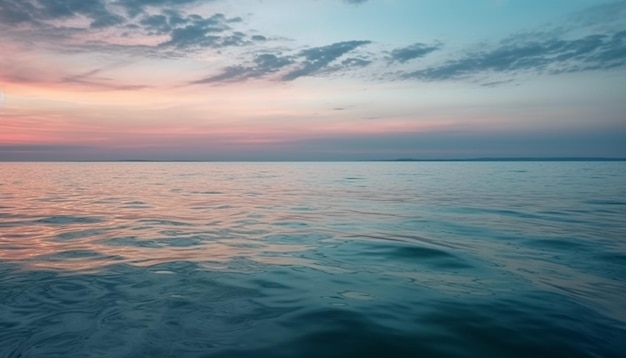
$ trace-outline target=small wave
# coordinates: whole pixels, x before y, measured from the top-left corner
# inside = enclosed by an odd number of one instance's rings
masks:
[[[116,246],[138,247],[147,248],[158,248],[162,246],[155,240],[141,240],[136,237],[117,237],[99,241],[105,245]]]
[[[103,221],[103,219],[98,217],[86,217],[72,216],[66,215],[68,216],[52,216],[43,218],[35,221],[38,223],[59,225],[78,224],[90,224],[99,223]]]
[[[189,247],[202,245],[204,240],[196,237],[173,237],[171,238],[166,238],[155,240],[162,245],[160,246],[183,247]]]
[[[106,232],[112,230],[102,229],[86,229],[88,230],[71,231],[60,233],[55,236],[51,239],[59,241],[68,241],[79,240],[87,238],[95,237],[99,237]]]
[[[161,226],[193,226],[193,224],[180,221],[171,220],[165,219],[141,219],[136,222],[144,224],[149,224]]]
[[[38,256],[38,259],[48,261],[59,260],[61,261],[69,259],[86,258],[93,258],[104,257],[100,253],[90,250],[68,250],[66,251],[59,251],[52,254],[42,255]]]
[[[607,205],[612,206],[622,206],[626,205],[626,201],[607,199],[594,199],[592,200],[587,200],[586,199],[585,204],[597,205],[601,205],[603,206]]]

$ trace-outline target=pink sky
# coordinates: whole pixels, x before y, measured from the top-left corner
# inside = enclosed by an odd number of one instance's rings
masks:
[[[0,28],[0,92],[0,160],[108,160],[112,159],[305,160],[421,158],[484,156],[626,156],[626,134],[624,67],[611,54],[626,46],[620,36],[624,24],[606,18],[595,24],[592,15],[601,11],[626,12],[626,6],[581,1],[568,7],[549,9],[546,14],[571,27],[563,36],[545,19],[527,18],[526,23],[537,31],[552,32],[556,40],[534,39],[528,28],[501,28],[511,33],[499,40],[486,38],[485,32],[477,30],[475,37],[441,35],[444,25],[421,29],[423,36],[407,34],[404,39],[395,27],[388,28],[397,36],[375,35],[365,19],[378,12],[387,12],[402,23],[406,11],[418,9],[414,2],[382,4],[366,1],[356,7],[339,1],[318,4],[306,10],[321,15],[334,12],[357,17],[349,23],[313,33],[301,30],[313,26],[312,19],[281,11],[273,2],[243,8],[222,0],[210,6],[191,0],[177,6],[160,5],[124,8],[121,3],[99,0],[100,10],[82,7],[61,12],[44,7],[17,17],[23,3],[16,0],[4,0],[0,7]],[[484,3],[488,11],[506,16],[522,10],[506,4]],[[585,45],[590,53],[572,57],[571,48]],[[575,20],[580,12],[590,15],[583,20]],[[92,25],[106,19],[111,25]],[[424,12],[441,10],[424,6]],[[459,17],[459,23],[472,19]]]

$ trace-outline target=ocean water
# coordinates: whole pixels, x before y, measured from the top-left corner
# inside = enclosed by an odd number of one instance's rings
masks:
[[[626,162],[365,162],[361,163],[0,163],[0,357],[41,357],[626,357]]]

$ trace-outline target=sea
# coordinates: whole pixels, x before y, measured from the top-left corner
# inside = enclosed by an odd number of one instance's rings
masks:
[[[496,357],[626,357],[626,162],[501,161],[497,162],[190,162],[0,163],[0,358],[55,357]]]

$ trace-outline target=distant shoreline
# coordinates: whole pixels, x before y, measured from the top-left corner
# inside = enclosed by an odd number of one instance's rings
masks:
[[[175,163],[226,163],[230,162],[235,163],[253,163],[274,162],[278,163],[299,162],[326,162],[330,163],[337,162],[625,162],[626,158],[594,157],[525,157],[495,158],[487,157],[485,158],[470,158],[426,159],[408,158],[386,159],[339,160],[159,160],[137,159],[103,160],[0,160],[0,163],[52,163],[57,162],[80,163],[119,163],[123,162],[130,163],[166,163],[170,162]]]
[[[407,162],[448,162],[508,162],[531,161],[542,161],[540,162],[553,161],[559,162],[568,161],[578,162],[585,161],[626,161],[626,158],[622,158],[586,157],[559,157],[549,158],[519,157],[515,157],[511,158],[468,158],[464,159],[460,158],[446,159],[414,159],[410,158],[404,159],[380,160],[382,161]]]

